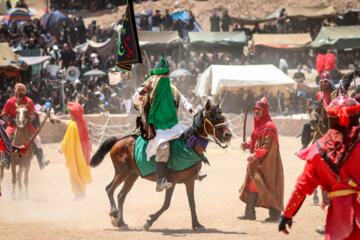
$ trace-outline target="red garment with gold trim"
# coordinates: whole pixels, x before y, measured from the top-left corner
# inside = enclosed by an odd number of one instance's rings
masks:
[[[16,101],[15,97],[10,97],[12,98],[8,99],[2,111],[3,114],[5,112],[8,116],[9,117],[15,119],[16,117]],[[32,112],[36,112],[33,101],[29,98],[25,96],[22,100],[21,105],[25,105],[29,103],[28,110],[29,117]],[[5,131],[9,135],[13,135],[15,131],[16,127],[16,123],[8,122],[8,125]],[[36,133],[36,130],[32,124],[33,123],[28,123],[28,129],[30,134],[33,135]]]
[[[316,143],[296,154],[302,159],[307,161],[303,173],[299,176],[295,187],[301,195],[311,194],[318,185],[331,194],[331,192],[342,190],[351,190],[360,191],[360,140],[355,144],[351,152],[345,147],[350,145],[360,138],[360,127],[353,127],[350,133],[350,137],[347,143],[343,143],[341,135],[337,130],[330,129],[324,137],[319,140],[319,145]],[[360,193],[355,193],[331,198],[327,216],[325,240],[342,239],[360,239]],[[347,160],[339,169],[335,164],[345,153]],[[339,173],[338,176],[332,169],[334,164]],[[327,163],[322,156],[325,156],[332,163]],[[354,184],[349,184],[350,179]],[[324,151],[326,155],[320,155]]]

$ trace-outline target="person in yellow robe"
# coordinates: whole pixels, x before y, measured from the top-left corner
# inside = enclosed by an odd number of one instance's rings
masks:
[[[69,102],[68,107],[72,120],[68,121],[50,118],[51,123],[58,123],[68,128],[63,139],[61,149],[65,156],[66,162],[66,166],[69,170],[70,176],[70,180],[73,194],[75,194],[75,200],[79,200],[85,196],[86,189],[85,185],[92,182],[89,163],[90,163],[90,145],[87,126],[83,116],[83,109],[81,105],[77,103],[73,102]]]

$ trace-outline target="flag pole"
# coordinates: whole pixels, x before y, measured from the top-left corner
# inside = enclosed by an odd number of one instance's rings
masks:
[[[142,69],[144,80],[145,81],[146,80],[146,76],[144,67],[144,63],[141,63]]]

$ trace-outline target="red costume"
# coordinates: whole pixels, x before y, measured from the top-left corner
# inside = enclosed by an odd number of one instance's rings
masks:
[[[327,110],[329,117],[338,120],[341,131],[332,128],[320,139],[308,148],[297,153],[297,156],[306,161],[305,167],[303,173],[298,177],[296,186],[287,206],[286,206],[279,223],[279,231],[287,232],[285,224],[292,225],[292,218],[300,207],[305,198],[306,194],[310,195],[319,184],[323,189],[329,193],[330,203],[327,214],[325,236],[325,240],[350,239],[360,239],[360,162],[359,158],[360,154],[360,128],[358,124],[350,125],[350,117],[357,118],[360,106],[355,100],[344,95],[342,95],[333,100]]]
[[[10,97],[12,98],[8,99],[2,111],[2,113],[6,113],[9,118],[16,119],[16,101],[15,97]],[[29,103],[28,110],[28,114],[29,118],[32,112],[36,112],[33,101],[29,98],[25,96],[22,99],[21,105],[26,105]],[[16,128],[16,124],[10,121],[5,131],[9,135],[13,135],[15,131]],[[28,129],[30,134],[33,135],[36,133],[36,130],[32,124],[33,123],[28,123]]]

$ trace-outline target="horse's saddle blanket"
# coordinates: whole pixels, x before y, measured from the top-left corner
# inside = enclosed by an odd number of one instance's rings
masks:
[[[202,160],[202,157],[197,154],[192,148],[190,149],[186,147],[185,139],[184,134],[179,138],[170,141],[170,154],[167,166],[167,168],[172,170],[174,172],[179,172],[187,169],[193,166]],[[150,161],[147,161],[147,157],[146,150],[148,143],[148,141],[144,140],[140,135],[135,142],[134,152],[136,164],[138,169],[140,173],[143,178],[150,175],[155,173],[155,156],[151,157]]]

